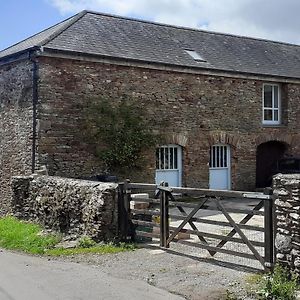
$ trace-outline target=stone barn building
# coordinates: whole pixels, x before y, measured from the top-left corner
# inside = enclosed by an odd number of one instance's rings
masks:
[[[88,11],[84,11],[64,21],[0,52],[0,173],[1,181],[0,200],[2,213],[9,209],[10,188],[9,183],[11,176],[30,174],[42,165],[46,166],[50,175],[79,177],[102,173],[102,165],[92,152],[89,144],[84,141],[81,126],[85,117],[82,109],[89,99],[105,97],[113,102],[127,96],[150,117],[164,122],[153,122],[153,130],[164,135],[165,142],[145,152],[146,162],[143,169],[133,173],[131,179],[149,183],[165,179],[172,185],[192,186],[205,188],[251,190],[264,186],[271,173],[272,166],[283,155],[300,155],[300,46],[283,43],[155,23]]]

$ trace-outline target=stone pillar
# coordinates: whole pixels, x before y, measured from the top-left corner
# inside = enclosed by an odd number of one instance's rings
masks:
[[[276,219],[275,217],[276,235],[275,239],[276,257],[276,262],[285,266],[290,270],[300,274],[300,174],[288,174],[286,175],[278,174],[273,181],[275,199]]]

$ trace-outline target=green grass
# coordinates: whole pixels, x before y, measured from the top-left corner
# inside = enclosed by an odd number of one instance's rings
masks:
[[[5,217],[0,219],[0,247],[8,249],[16,250],[20,250],[26,252],[34,254],[43,254],[46,249],[52,248],[58,243],[60,239],[58,235],[41,235],[42,228],[38,225],[31,223],[18,220],[13,217]]]
[[[55,248],[55,247],[61,240],[61,236],[52,234],[41,234],[43,229],[41,226],[30,222],[21,221],[13,217],[4,217],[0,219],[0,247],[7,249],[28,252],[26,253],[54,256],[70,255],[94,253],[97,254],[102,254],[115,253],[134,250],[135,246],[131,244],[120,243],[116,244],[111,243],[105,244],[97,244],[88,237],[84,237],[80,239],[78,247],[69,249]]]
[[[46,251],[45,252],[46,255],[51,256],[64,256],[82,254],[110,254],[128,251],[131,251],[135,249],[135,246],[131,244],[127,245],[128,244],[120,244],[116,245],[112,244],[100,244],[102,245],[97,245],[92,247],[86,248],[76,248],[64,249],[60,248],[56,249],[50,249]]]

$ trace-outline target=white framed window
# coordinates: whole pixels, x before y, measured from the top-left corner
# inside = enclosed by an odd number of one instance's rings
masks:
[[[269,125],[273,125],[280,124],[281,122],[281,97],[280,86],[276,84],[264,84],[263,87],[263,114],[262,121],[263,119],[263,124]]]
[[[156,149],[156,167],[155,180],[156,184],[160,184],[163,181],[168,182],[169,186],[177,187],[181,186],[182,182],[182,147],[178,145],[172,144],[167,145],[162,145]]]
[[[165,145],[167,146],[162,146],[156,149],[156,169],[159,170],[174,170],[178,169],[178,163],[180,154],[179,151],[179,147],[175,145]]]
[[[228,145],[219,144],[217,145],[213,145],[210,149],[210,160],[209,165],[210,169],[217,169],[228,168],[229,166],[230,152],[229,154],[230,149]]]

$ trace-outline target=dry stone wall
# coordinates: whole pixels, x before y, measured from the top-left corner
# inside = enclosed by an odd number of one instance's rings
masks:
[[[47,176],[37,176],[21,176],[13,177],[12,182],[13,197],[12,202],[12,209],[15,216],[22,219],[34,221],[39,223],[49,229],[61,232],[75,239],[82,235],[86,235],[97,241],[108,240],[115,238],[117,234],[117,184],[111,183],[105,183],[82,180],[76,180],[64,178]]]
[[[10,180],[12,176],[31,174],[32,154],[32,141],[33,135],[32,126],[33,122],[32,93],[32,63],[29,61],[23,61],[12,63],[8,65],[0,66],[0,187],[0,216],[10,211],[9,205],[11,197]]]
[[[285,175],[279,174],[274,179],[274,194],[276,197],[275,203],[276,211],[276,232],[275,245],[277,253],[276,258],[277,262],[300,274],[300,174]]]

